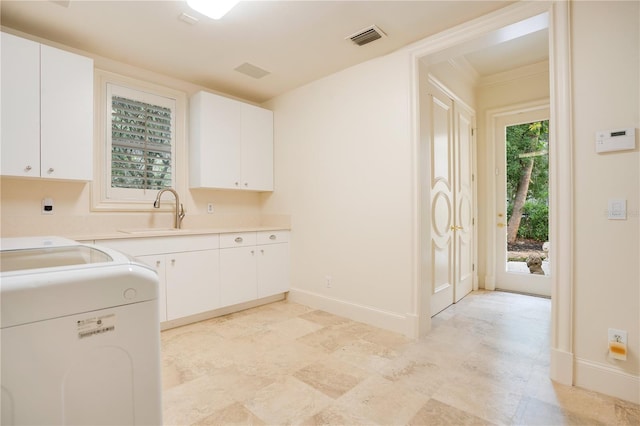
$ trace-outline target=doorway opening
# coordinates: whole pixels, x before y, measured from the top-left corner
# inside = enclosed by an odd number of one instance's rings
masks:
[[[529,110],[514,110],[496,119],[496,208],[497,214],[496,221],[496,289],[512,291],[548,297],[551,297],[551,266],[549,253],[551,249],[549,234],[549,107],[545,105]]]
[[[514,273],[529,273],[541,275],[550,275],[548,254],[549,246],[549,163],[548,159],[549,139],[549,119],[507,126],[505,137],[506,164],[507,236],[507,271]]]

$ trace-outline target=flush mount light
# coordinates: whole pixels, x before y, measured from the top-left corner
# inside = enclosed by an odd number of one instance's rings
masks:
[[[188,6],[204,15],[216,20],[220,19],[236,5],[241,0],[187,0]]]

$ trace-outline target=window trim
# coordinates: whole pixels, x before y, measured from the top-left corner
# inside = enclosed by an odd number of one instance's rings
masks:
[[[145,196],[136,199],[116,198],[110,198],[110,166],[111,152],[110,139],[108,135],[111,130],[108,125],[111,108],[108,86],[112,85],[136,91],[145,92],[153,96],[175,99],[174,122],[175,134],[174,138],[173,169],[174,188],[181,194],[187,186],[186,165],[186,112],[187,98],[186,93],[166,87],[97,69],[95,69],[95,114],[94,121],[96,125],[94,129],[94,176],[91,187],[92,211],[154,211],[152,202],[155,198],[156,191],[149,191]],[[174,206],[168,205],[162,205],[161,210],[171,210]]]

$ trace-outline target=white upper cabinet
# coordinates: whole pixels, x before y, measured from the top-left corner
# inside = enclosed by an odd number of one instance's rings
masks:
[[[262,108],[205,92],[199,92],[190,99],[190,187],[195,188],[210,188],[261,191],[273,191],[273,112]]]
[[[93,125],[93,61],[88,58],[8,34],[1,33],[2,47],[2,94],[1,171],[2,175],[88,181],[92,179]]]
[[[1,33],[1,102],[2,106],[1,129],[1,171],[2,175],[25,176],[40,176],[40,44],[3,33]]]

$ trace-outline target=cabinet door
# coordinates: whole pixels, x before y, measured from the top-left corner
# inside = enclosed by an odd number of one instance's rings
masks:
[[[167,301],[167,321],[215,309],[220,307],[220,274],[218,250],[205,250],[201,251],[169,254],[165,255],[166,263]]]
[[[269,296],[289,291],[290,284],[289,279],[289,243],[276,244],[257,246],[257,270],[258,292],[258,298]]]
[[[5,33],[1,33],[1,113],[1,171],[3,175],[40,177],[40,44]]]
[[[190,151],[190,187],[224,188],[228,189],[239,188],[241,184],[240,168],[241,156],[241,103],[230,99],[204,92],[199,92],[191,98]]]
[[[237,248],[220,249],[221,305],[226,306],[257,299],[256,264],[256,258],[255,247],[239,247]]]
[[[47,46],[41,45],[41,135],[40,139],[41,153],[41,176],[61,179],[92,180],[93,150],[93,63],[91,59]]]
[[[242,104],[242,188],[247,189],[261,191],[273,191],[273,113],[271,111],[248,104]]]
[[[146,256],[138,256],[136,259],[142,263],[154,268],[158,274],[159,282],[159,295],[158,299],[159,307],[159,316],[160,322],[168,321],[167,320],[166,285],[166,263],[164,255],[150,255]]]

